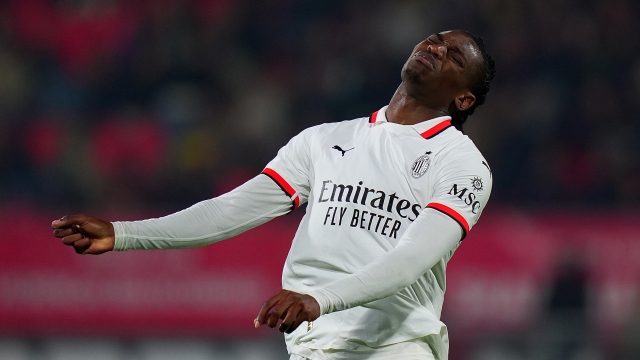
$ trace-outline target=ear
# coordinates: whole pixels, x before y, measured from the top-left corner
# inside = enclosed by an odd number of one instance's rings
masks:
[[[476,98],[471,92],[467,90],[462,94],[455,98],[454,102],[455,106],[458,111],[464,111],[468,109],[474,105],[476,100]]]

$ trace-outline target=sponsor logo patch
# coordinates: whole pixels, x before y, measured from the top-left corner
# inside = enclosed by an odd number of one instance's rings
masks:
[[[340,151],[342,155],[343,158],[345,154],[345,153],[349,151],[354,149],[354,147],[350,148],[351,149],[344,150],[339,146],[337,145],[335,145],[331,148]]]
[[[481,178],[479,177],[475,177],[471,179],[471,183],[473,190],[477,192],[481,192],[483,189],[483,183]]]
[[[411,170],[411,174],[413,178],[418,178],[424,175],[430,166],[430,157],[431,151],[427,151],[426,153],[420,156],[416,159],[412,165]]]
[[[477,214],[480,209],[480,203],[477,199],[477,195],[473,191],[469,191],[469,189],[461,186],[459,188],[458,184],[454,184],[449,191],[448,194],[456,197],[463,201],[467,205],[471,206],[472,212],[473,214]]]

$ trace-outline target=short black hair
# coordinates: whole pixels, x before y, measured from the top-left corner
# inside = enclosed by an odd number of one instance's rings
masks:
[[[495,62],[493,58],[486,50],[484,42],[482,38],[464,30],[458,30],[471,37],[478,47],[483,57],[483,63],[480,75],[471,85],[471,91],[476,98],[476,100],[473,106],[466,110],[457,112],[452,115],[452,125],[461,131],[464,123],[466,122],[468,116],[472,115],[477,107],[481,106],[486,100],[486,96],[490,89],[491,82],[495,75]]]

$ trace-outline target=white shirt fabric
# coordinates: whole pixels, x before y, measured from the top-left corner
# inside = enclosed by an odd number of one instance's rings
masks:
[[[293,207],[291,200],[268,176],[260,175],[234,190],[217,198],[204,201],[182,211],[162,218],[131,222],[113,222],[116,233],[116,250],[141,249],[171,249],[204,246],[230,237],[290,211]],[[419,262],[410,262],[415,254],[426,254],[432,257],[448,249],[446,243],[455,243],[460,238],[461,230],[457,224],[445,215],[435,212],[434,216],[423,216],[417,220],[422,226],[412,226],[411,230],[424,232],[435,229],[427,241],[404,235],[403,245],[399,244],[396,249],[410,249],[411,253],[393,252],[397,256],[375,262],[380,266],[368,267],[353,275],[323,287],[332,294],[326,299],[316,294],[324,313],[334,309],[351,307],[369,297],[379,298],[391,287],[401,288],[411,283],[425,271]],[[396,359],[400,356],[404,359],[433,359],[432,351],[425,339],[415,339],[410,341],[374,348],[363,345],[350,349],[314,349],[297,347],[296,352],[305,355],[304,359],[330,359],[369,360]],[[294,353],[292,358],[304,358]],[[362,273],[368,277],[363,280]]]
[[[387,122],[385,106],[369,118],[320,125],[305,130],[289,142],[267,166],[265,173],[270,174],[299,204],[308,201],[307,211],[296,234],[283,270],[283,288],[312,295],[322,304],[331,294],[334,281],[338,284],[369,266],[370,270],[378,265],[376,261],[396,248],[404,234],[419,217],[441,212],[457,222],[465,235],[477,221],[488,199],[491,189],[491,174],[486,161],[469,138],[451,126],[449,117],[440,117],[409,126]],[[366,296],[366,300],[377,299],[345,310],[327,313],[316,320],[311,331],[302,326],[285,337],[290,353],[299,353],[304,349],[353,349],[362,344],[374,348],[419,339],[427,339],[438,359],[447,359],[448,337],[446,327],[440,320],[445,288],[445,267],[458,245],[457,241],[432,264],[425,262],[426,272],[407,287],[390,295],[386,293]],[[347,301],[333,311],[351,306]],[[353,280],[354,284],[368,275],[361,272],[362,278]],[[410,231],[412,238],[420,235]]]
[[[435,360],[434,356],[428,343],[422,339],[417,339],[409,341],[393,344],[375,348],[370,348],[365,345],[360,345],[353,349],[326,349],[324,350],[299,347],[296,349],[301,351],[297,354],[291,354],[290,360],[304,360],[306,359],[313,360],[317,359],[322,360]]]
[[[445,325],[439,320],[445,287],[445,267],[460,241],[478,219],[491,191],[491,174],[486,161],[468,138],[450,126],[450,117],[441,117],[410,126],[388,123],[384,107],[370,117],[313,127],[293,138],[263,172],[266,176],[258,176],[232,192],[163,218],[134,222],[115,222],[116,250],[201,246],[225,239],[263,223],[308,201],[307,211],[296,234],[283,271],[283,288],[312,295],[319,301],[323,315],[315,321],[311,332],[304,324],[291,334],[285,335],[289,352],[312,359],[339,358],[339,354],[347,354],[354,359],[358,353],[369,359],[384,359],[389,354],[411,354],[423,348],[425,357],[433,352],[437,359],[447,359],[448,337]]]
[[[128,222],[113,222],[115,237],[114,251],[147,249],[171,249],[190,248],[207,245],[227,239],[260,225],[276,217],[289,213],[292,209],[292,202],[273,181],[266,176],[259,175],[230,192],[213,199],[205,200],[179,212],[160,218]]]

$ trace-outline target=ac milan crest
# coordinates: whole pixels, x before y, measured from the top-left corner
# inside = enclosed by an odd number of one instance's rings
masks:
[[[418,178],[425,174],[428,169],[430,165],[430,157],[431,151],[427,151],[427,152],[416,159],[413,164],[411,168],[411,174],[413,178]]]

